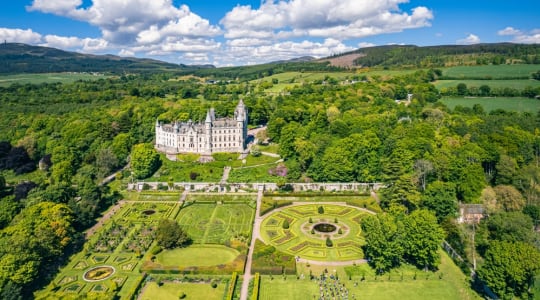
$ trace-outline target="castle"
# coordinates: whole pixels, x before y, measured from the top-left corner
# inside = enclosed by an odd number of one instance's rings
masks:
[[[170,154],[185,153],[199,153],[204,155],[208,155],[218,152],[243,152],[246,148],[246,144],[248,117],[248,112],[242,100],[240,100],[234,111],[234,118],[216,118],[215,113],[213,108],[207,111],[206,118],[204,123],[199,122],[195,123],[191,121],[185,122],[175,122],[171,124],[163,124],[156,120],[155,130],[156,134],[156,144],[155,146],[158,151]]]

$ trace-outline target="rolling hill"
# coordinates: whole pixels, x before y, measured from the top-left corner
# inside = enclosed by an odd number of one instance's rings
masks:
[[[192,70],[203,68],[213,68],[213,66],[189,66],[169,63],[151,59],[121,57],[113,55],[95,55],[64,51],[59,49],[16,43],[4,43],[0,45],[0,74],[41,73],[74,72],[95,72],[119,74],[122,73],[156,72],[169,71]]]

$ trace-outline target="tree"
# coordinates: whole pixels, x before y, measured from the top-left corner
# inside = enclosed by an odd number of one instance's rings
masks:
[[[522,212],[516,211],[512,212],[502,212],[491,216],[487,219],[482,221],[479,227],[477,235],[477,244],[481,247],[486,247],[489,242],[495,240],[501,241],[533,243],[534,240],[533,223],[530,217]]]
[[[457,90],[458,95],[462,96],[467,94],[468,91],[467,86],[465,83],[459,83],[456,88]]]
[[[142,179],[150,176],[160,167],[161,163],[160,157],[151,144],[145,143],[134,145],[131,155],[131,167],[133,171],[133,175],[138,179]]]
[[[330,236],[329,238],[327,235],[325,243],[327,247],[332,247],[333,245],[333,243],[331,239],[330,240]]]
[[[519,191],[515,187],[508,185],[499,185],[494,187],[494,191],[496,195],[497,202],[497,206],[501,209],[508,211],[520,211],[525,205],[525,201],[523,197]]]
[[[369,264],[375,269],[378,274],[384,273],[392,268],[398,267],[401,263],[404,250],[402,244],[402,228],[395,218],[387,214],[380,214],[376,216],[369,216],[363,219],[361,225],[366,238],[366,244],[364,247],[364,251]]]
[[[323,206],[319,206],[318,209],[318,213],[320,214],[324,214],[324,207]]]
[[[518,165],[515,159],[507,155],[501,155],[499,160],[496,165],[496,170],[497,172],[495,180],[496,184],[512,184],[512,182],[516,176],[518,167]]]
[[[540,70],[536,72],[531,75],[532,79],[536,80],[540,80]]]
[[[185,232],[184,232],[176,221],[167,219],[162,219],[159,223],[156,230],[156,240],[158,245],[164,248],[169,249],[182,246],[190,242],[191,240]]]
[[[439,222],[448,217],[453,217],[457,214],[458,203],[455,191],[455,186],[453,183],[449,183],[440,181],[435,181],[427,186],[427,188],[424,193],[421,197],[421,206],[430,210],[434,212]]]
[[[535,247],[529,244],[521,242],[493,241],[490,245],[484,256],[484,263],[479,269],[477,273],[480,279],[484,281],[491,289],[495,293],[501,297],[506,298],[514,298],[511,296],[516,296],[524,299],[529,297],[528,292],[533,285],[535,276],[540,269],[540,253]]]
[[[6,182],[4,176],[0,175],[0,192],[4,190],[6,186]],[[1,193],[0,195],[1,197]]]
[[[427,180],[427,176],[432,172],[433,172],[433,164],[428,160],[422,159],[418,159],[414,164],[414,169],[421,187],[423,191],[426,189]]]
[[[403,221],[404,229],[403,246],[405,259],[418,267],[429,269],[436,269],[439,263],[440,259],[438,251],[444,237],[444,233],[440,226],[437,224],[437,220],[434,214],[427,210],[417,210],[406,216]]]

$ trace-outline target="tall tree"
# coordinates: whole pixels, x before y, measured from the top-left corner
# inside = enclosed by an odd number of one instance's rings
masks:
[[[158,169],[161,164],[160,156],[159,155],[152,146],[151,144],[145,143],[134,145],[131,155],[131,159],[130,161],[133,174],[136,178],[142,179],[151,176]]]
[[[519,297],[525,299],[530,297],[529,291],[534,283],[534,279],[540,269],[540,253],[535,247],[527,243],[519,242],[493,241],[490,245],[484,256],[484,262],[478,271],[478,275],[491,289],[495,293],[502,298],[513,298],[513,296]]]
[[[455,191],[455,186],[453,183],[449,183],[440,181],[436,181],[429,184],[427,188],[421,197],[421,206],[430,210],[434,212],[439,222],[448,217],[456,217],[458,207],[458,203]]]
[[[168,249],[181,246],[189,242],[191,240],[186,233],[182,229],[176,221],[167,219],[162,219],[159,223],[156,230],[156,240],[158,245],[164,248]]]
[[[385,272],[400,265],[403,258],[404,249],[402,245],[402,228],[401,223],[398,223],[396,219],[390,215],[386,214],[380,214],[376,216],[369,216],[362,220],[362,230],[364,231],[366,239],[366,244],[364,247],[365,255],[368,260],[368,263],[380,274]]]
[[[406,216],[403,221],[404,227],[404,231],[403,246],[405,250],[404,253],[406,260],[420,268],[431,269],[436,269],[440,261],[440,256],[438,252],[444,236],[444,232],[438,224],[435,216],[432,212],[425,210],[417,210]]]

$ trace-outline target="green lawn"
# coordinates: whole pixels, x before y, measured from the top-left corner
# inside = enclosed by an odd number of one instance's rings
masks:
[[[184,292],[186,296],[185,299],[222,300],[225,292],[225,284],[220,282],[216,288],[212,288],[210,283],[183,283],[165,282],[162,286],[158,286],[156,282],[149,282],[144,288],[138,299],[141,300],[152,300],[156,299],[163,300],[178,300],[180,295]]]
[[[176,219],[182,227],[188,234],[192,238],[194,243],[207,244],[207,243],[218,244],[223,244],[236,237],[242,236],[246,238],[250,236],[254,212],[254,208],[244,203],[223,204],[205,203],[196,203],[182,208]]]
[[[193,245],[185,248],[178,248],[170,250],[166,250],[160,253],[156,256],[158,264],[159,263],[166,266],[178,266],[182,267],[197,266],[215,266],[232,262],[239,254],[237,250],[227,247],[219,245]]]
[[[270,276],[261,276],[260,290],[259,295],[259,300],[271,300],[282,299],[293,300],[297,299],[299,300],[314,299],[313,296],[319,294],[317,283],[306,279],[297,281],[295,276],[288,276],[285,281],[282,276],[274,276],[272,280]]]
[[[425,272],[410,266],[403,266],[387,274],[375,278],[373,270],[366,264],[348,267],[338,266],[326,266],[299,264],[296,271],[300,277],[288,276],[285,281],[282,276],[273,276],[273,280],[268,276],[261,276],[260,299],[281,299],[296,300],[313,299],[314,294],[318,300],[319,290],[318,282],[315,280],[309,281],[309,271],[316,277],[324,273],[338,275],[342,284],[348,289],[350,300],[354,294],[356,299],[378,299],[382,300],[391,299],[409,300],[422,299],[454,299],[458,300],[465,299],[482,299],[470,288],[468,279],[441,249],[441,263],[437,272]],[[365,275],[365,280],[361,280],[361,273]],[[352,273],[351,278],[346,274]],[[355,269],[351,272],[350,268]]]
[[[63,83],[67,83],[74,82],[78,80],[96,80],[109,77],[104,75],[95,75],[87,73],[44,73],[40,74],[26,74],[8,75],[4,75],[0,76],[0,86],[6,87],[14,83],[24,84],[31,83],[29,84],[50,83],[59,82]]]
[[[474,98],[470,97],[444,97],[438,101],[440,101],[451,109],[454,109],[458,105],[472,108],[475,104],[479,104],[483,106],[484,110],[488,112],[497,109],[503,109],[509,111],[536,113],[540,108],[540,100],[520,97],[508,97],[486,98],[482,98],[478,97]]]

